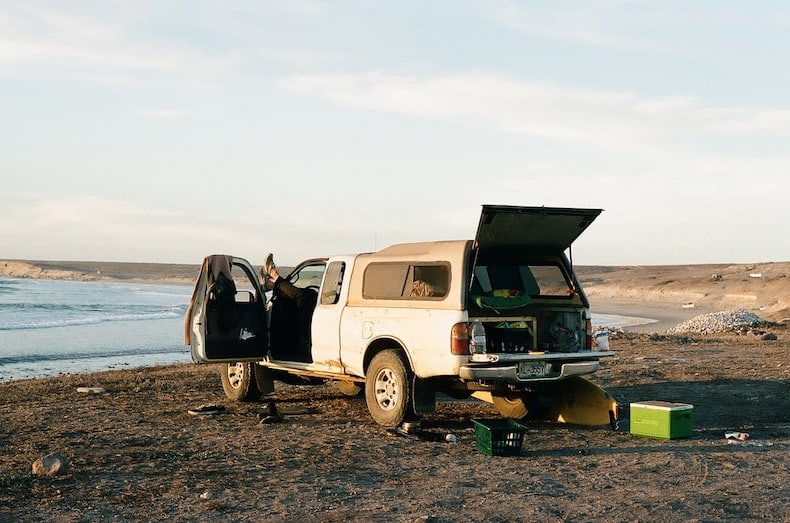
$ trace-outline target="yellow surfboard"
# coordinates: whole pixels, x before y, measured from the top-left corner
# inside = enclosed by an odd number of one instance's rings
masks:
[[[617,402],[612,396],[599,386],[579,376],[573,376],[560,381],[540,384],[535,387],[533,391],[525,394],[525,398],[528,408],[526,419],[549,421],[588,426],[614,425],[619,418],[619,411]],[[493,403],[490,392],[477,392],[472,395],[481,400]]]
[[[572,424],[594,426],[613,424],[619,417],[618,405],[612,396],[599,386],[579,376],[573,376],[551,385],[550,389],[553,393],[553,404],[549,405],[547,412],[549,420]],[[545,390],[540,390],[541,395]]]

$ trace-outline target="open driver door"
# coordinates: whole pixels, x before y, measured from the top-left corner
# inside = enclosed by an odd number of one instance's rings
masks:
[[[197,363],[223,362],[260,361],[264,359],[268,350],[268,332],[265,294],[250,263],[246,260],[228,255],[212,255],[206,257],[203,261],[186,314],[184,328],[185,344],[190,346],[192,360]]]

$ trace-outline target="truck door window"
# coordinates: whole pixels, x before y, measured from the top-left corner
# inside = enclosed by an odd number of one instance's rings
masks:
[[[345,262],[331,262],[327,268],[323,287],[321,293],[320,303],[323,305],[332,305],[337,303],[342,289],[343,276],[345,271]]]
[[[290,275],[289,278],[290,282],[295,286],[300,288],[315,287],[320,286],[325,269],[325,264],[311,264],[303,267],[296,273]]]
[[[254,282],[256,276],[248,274],[244,268],[241,265],[231,264],[231,275],[236,287],[236,291],[235,302],[251,302],[259,300]]]

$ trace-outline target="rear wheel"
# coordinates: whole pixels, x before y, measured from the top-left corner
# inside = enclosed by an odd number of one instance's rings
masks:
[[[527,397],[525,393],[510,393],[506,394],[492,394],[492,400],[495,407],[503,417],[514,419],[522,419],[528,414]]]
[[[261,397],[261,392],[258,388],[255,375],[254,363],[247,362],[224,363],[221,375],[222,385],[227,398],[237,401],[255,401]]]
[[[412,399],[412,393],[411,372],[403,357],[396,350],[385,350],[374,356],[366,373],[365,390],[365,396],[368,409],[375,422],[386,427],[394,427],[400,425],[403,421],[417,418],[411,405]]]

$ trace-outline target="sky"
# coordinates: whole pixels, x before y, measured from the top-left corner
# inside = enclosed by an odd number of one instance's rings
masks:
[[[207,1],[191,0],[79,1],[0,0],[0,259],[198,263],[209,253],[233,254],[260,264],[268,251],[284,266],[312,257],[372,251],[394,243],[474,238],[482,204],[599,208],[605,211],[572,246],[576,264],[640,265],[790,261],[790,3],[782,1],[637,0],[477,1]]]

